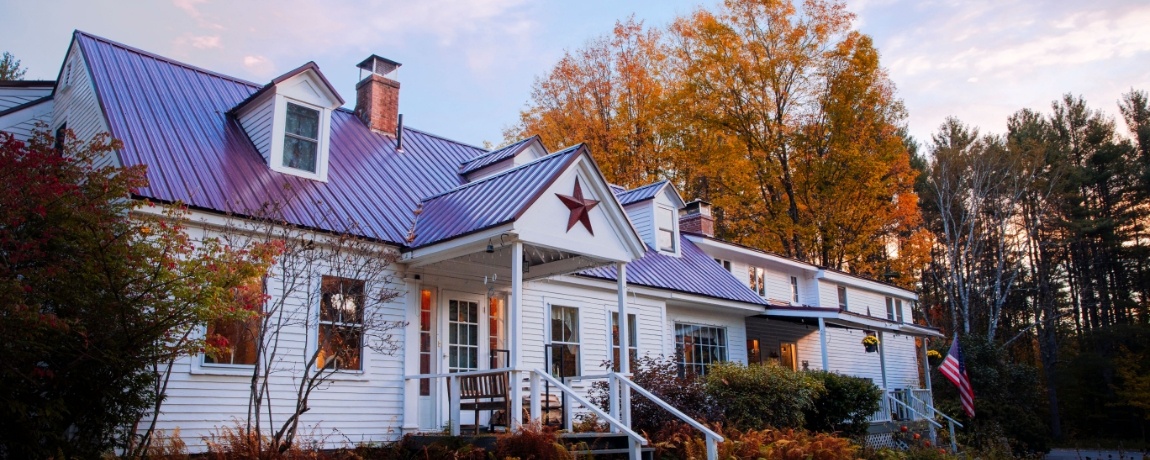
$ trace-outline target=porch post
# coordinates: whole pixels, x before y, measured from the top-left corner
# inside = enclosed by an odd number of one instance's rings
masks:
[[[524,256],[523,243],[516,240],[512,245],[511,278],[511,299],[509,313],[511,322],[509,362],[512,369],[509,379],[511,395],[510,413],[508,417],[508,430],[517,430],[522,422],[522,377],[520,373],[522,369],[522,349],[526,345],[522,339],[523,321],[523,308],[522,304],[523,294],[523,260]]]
[[[885,341],[882,330],[877,331],[877,336],[879,340],[878,352],[879,352],[881,374],[882,380],[882,386],[884,393],[888,390],[887,370],[885,356]]]
[[[627,265],[624,261],[616,263],[617,271],[617,277],[619,344],[619,364],[620,374],[629,375],[629,321],[627,316],[626,297],[626,269]],[[620,420],[625,426],[630,427],[631,392],[629,385],[622,385],[620,395]]]
[[[406,326],[404,330],[404,375],[419,375],[420,311],[420,302],[421,298],[419,281],[413,277],[409,276],[404,279],[407,292]],[[418,413],[419,379],[404,379],[403,415],[401,430],[404,434],[418,431],[419,426]]]
[[[925,386],[926,389],[932,392],[932,387],[929,358],[928,354],[928,338],[924,336],[922,339],[922,352]],[[933,394],[932,399],[933,401]]]
[[[829,371],[829,365],[826,335],[825,319],[819,316],[818,320],[819,334],[819,338],[821,353],[822,371]]]

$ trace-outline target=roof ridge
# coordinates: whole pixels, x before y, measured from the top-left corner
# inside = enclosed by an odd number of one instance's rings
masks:
[[[82,31],[76,29],[75,34],[81,36],[116,47],[160,61],[189,70],[209,75],[215,77],[250,86],[258,89],[264,86],[253,82],[209,70],[190,64],[179,61],[151,52],[137,48],[109,39]]]
[[[515,147],[528,141],[538,136],[532,136],[527,138],[521,139],[509,144],[486,152],[470,159],[460,162],[461,166],[477,161],[492,155]]]
[[[405,125],[404,128],[405,129],[411,130],[419,133],[425,135],[471,148],[484,151],[490,153],[487,149],[468,143],[456,140],[437,134],[433,133],[420,129],[412,127]]]
[[[423,198],[420,202],[425,202],[433,200],[449,194],[464,190],[507,175],[511,173],[519,171],[528,167],[536,165],[545,161],[549,161],[572,153],[578,151],[583,144],[578,144],[562,150],[520,165],[476,181],[466,183],[454,188]]]
[[[667,183],[670,179],[664,179],[655,182],[633,188],[634,189],[625,189],[623,193],[627,193],[644,189]]]

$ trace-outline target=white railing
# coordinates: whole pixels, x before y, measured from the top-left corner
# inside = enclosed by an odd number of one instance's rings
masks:
[[[929,409],[931,416],[931,422],[936,417],[942,416],[948,422],[950,445],[951,443],[951,453],[957,453],[957,445],[955,435],[955,426],[961,428],[963,425],[951,417],[937,410],[934,406],[931,400],[929,404],[924,400],[917,397],[913,394],[909,395],[912,401],[926,405]],[[932,397],[929,391],[927,391],[926,397]]]
[[[708,460],[717,460],[718,455],[717,450],[717,444],[724,441],[723,437],[708,428],[701,423],[691,418],[682,412],[656,396],[634,382],[625,376],[618,373],[612,372],[610,375],[613,380],[629,387],[636,392],[704,434]]]
[[[886,396],[880,398],[879,405],[880,406],[878,410],[869,416],[868,421],[872,423],[888,422],[892,420],[892,414],[891,407],[887,400]]]
[[[444,378],[449,380],[449,401],[450,435],[459,436],[461,432],[461,413],[460,402],[461,398],[459,378],[463,377],[510,373],[514,374],[514,368],[500,368],[498,369],[480,370],[433,374],[423,374],[404,376],[405,380],[429,379],[434,380]],[[508,428],[511,429],[514,418],[507,413]],[[509,378],[509,389],[514,387],[514,379]],[[509,399],[518,395],[508,395]],[[473,422],[478,426],[479,420]]]
[[[540,369],[534,369],[530,377],[530,404],[529,413],[532,420],[541,419],[541,381],[544,381],[557,388],[569,398],[580,404],[600,418],[608,423],[613,432],[626,434],[630,442],[629,454],[632,460],[638,460],[640,453],[639,447],[649,444],[646,439],[632,430],[628,425],[623,423],[587,400],[577,392],[553,377],[545,371]],[[563,409],[564,425],[569,427],[571,415],[569,404],[565,404]],[[610,396],[613,400],[616,395]]]

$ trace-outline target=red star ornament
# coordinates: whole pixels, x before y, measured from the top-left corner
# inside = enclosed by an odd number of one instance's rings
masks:
[[[578,179],[577,177],[572,195],[564,195],[556,193],[556,195],[570,211],[567,227],[568,233],[576,222],[581,222],[590,234],[594,234],[589,217],[589,211],[598,205],[601,201],[595,200],[585,199]]]

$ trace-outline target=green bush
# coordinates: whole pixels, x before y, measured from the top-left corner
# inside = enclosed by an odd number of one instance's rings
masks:
[[[782,428],[799,428],[804,426],[804,413],[814,407],[814,399],[825,391],[822,383],[804,372],[796,372],[775,363],[745,365],[740,363],[729,362],[710,365],[704,381],[704,387],[708,395],[715,401],[727,423],[740,430],[755,430],[767,427]]]
[[[807,376],[820,382],[825,390],[815,398],[811,407],[804,412],[806,422],[805,426],[808,430],[822,432],[838,432],[847,437],[864,435],[869,427],[868,417],[879,409],[882,392],[880,388],[872,383],[869,379],[842,375],[837,373],[819,370],[806,372]]]

